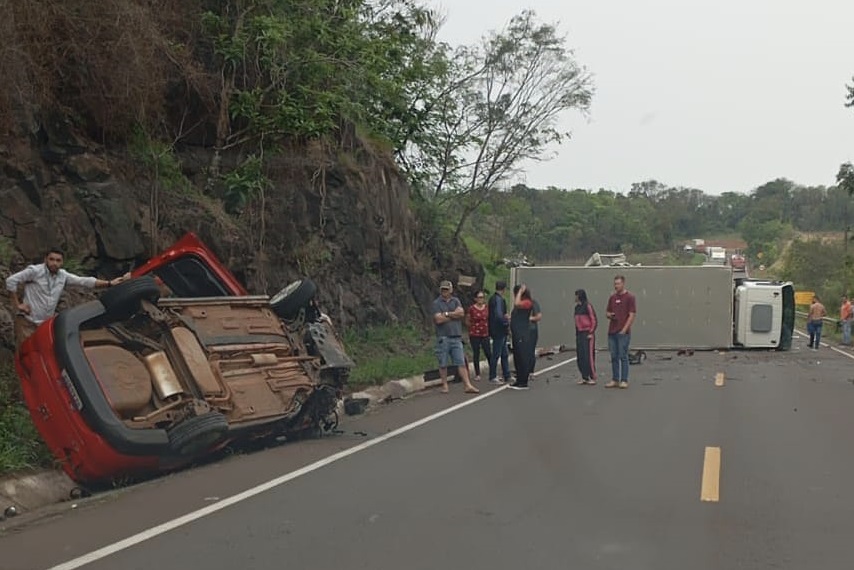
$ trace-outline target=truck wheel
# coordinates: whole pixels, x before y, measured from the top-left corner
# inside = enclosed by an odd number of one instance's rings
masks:
[[[148,275],[115,285],[107,290],[98,298],[105,308],[107,317],[114,321],[125,320],[140,310],[140,301],[145,300],[156,303],[160,296],[160,289],[154,279]]]
[[[228,431],[228,424],[225,416],[217,412],[209,412],[202,415],[191,417],[177,424],[168,430],[168,437],[172,451],[180,456],[191,456],[207,450],[224,438]]]
[[[270,299],[270,304],[272,309],[280,318],[289,319],[296,317],[300,310],[310,301],[314,298],[317,292],[317,286],[312,280],[308,279],[296,280],[280,291]]]

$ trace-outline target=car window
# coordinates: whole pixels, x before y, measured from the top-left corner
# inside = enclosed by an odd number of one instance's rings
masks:
[[[171,292],[171,296],[187,298],[202,297],[213,297],[226,296],[230,294],[224,284],[197,258],[193,256],[184,256],[158,268],[153,272]]]

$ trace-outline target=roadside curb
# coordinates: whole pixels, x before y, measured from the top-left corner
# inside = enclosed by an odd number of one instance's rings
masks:
[[[367,400],[366,411],[376,408],[378,405],[400,399],[425,390],[441,386],[441,379],[431,380],[425,380],[423,375],[389,381],[381,385],[373,386],[349,395],[348,399],[359,400]],[[469,373],[473,375],[473,366],[469,365]],[[449,383],[454,383],[453,376],[449,375]],[[482,366],[486,365],[485,361]]]
[[[0,521],[49,505],[73,499],[73,494],[79,489],[77,485],[61,471],[48,469],[15,473],[0,477]]]
[[[371,410],[382,404],[406,397],[425,390],[441,386],[441,380],[424,380],[425,374],[404,379],[389,381],[381,385],[369,387],[349,395],[345,399],[360,400],[367,401],[363,412]],[[568,351],[564,344],[537,352],[537,358],[557,354]],[[483,359],[480,364],[481,371],[488,370],[489,362]],[[474,367],[472,362],[468,367],[470,378],[474,376]],[[450,379],[456,376],[449,374],[449,384],[459,381]],[[509,360],[511,367],[513,366],[513,358],[511,353]],[[339,411],[345,411],[343,403]]]

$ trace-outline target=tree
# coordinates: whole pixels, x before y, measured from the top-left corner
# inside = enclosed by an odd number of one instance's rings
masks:
[[[592,83],[589,75],[575,60],[554,26],[538,22],[533,11],[525,11],[513,18],[503,31],[490,33],[476,47],[459,49],[454,56],[445,88],[431,105],[435,127],[430,137],[408,148],[410,161],[429,169],[428,179],[424,187],[426,198],[437,201],[455,214],[454,238],[458,237],[470,215],[529,160],[545,160],[548,146],[568,139],[569,133],[558,129],[558,118],[567,110],[587,111],[592,95]]]
[[[850,195],[854,195],[854,165],[850,162],[844,162],[840,167],[836,179],[838,185]]]
[[[658,200],[665,192],[668,189],[666,185],[654,180],[649,180],[632,184],[629,193],[629,197],[642,197],[653,203],[657,202]]]
[[[847,93],[845,107],[854,107],[854,85],[846,85]]]

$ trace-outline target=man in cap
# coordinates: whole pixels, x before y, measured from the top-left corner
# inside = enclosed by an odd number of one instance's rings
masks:
[[[436,328],[436,354],[439,364],[440,375],[442,382],[441,393],[448,393],[447,369],[450,364],[458,367],[458,374],[464,384],[466,393],[479,393],[478,389],[473,386],[469,378],[468,369],[465,360],[462,339],[462,321],[465,317],[465,311],[459,299],[453,295],[453,287],[450,281],[441,281],[440,286],[440,295],[432,303],[433,320]]]

